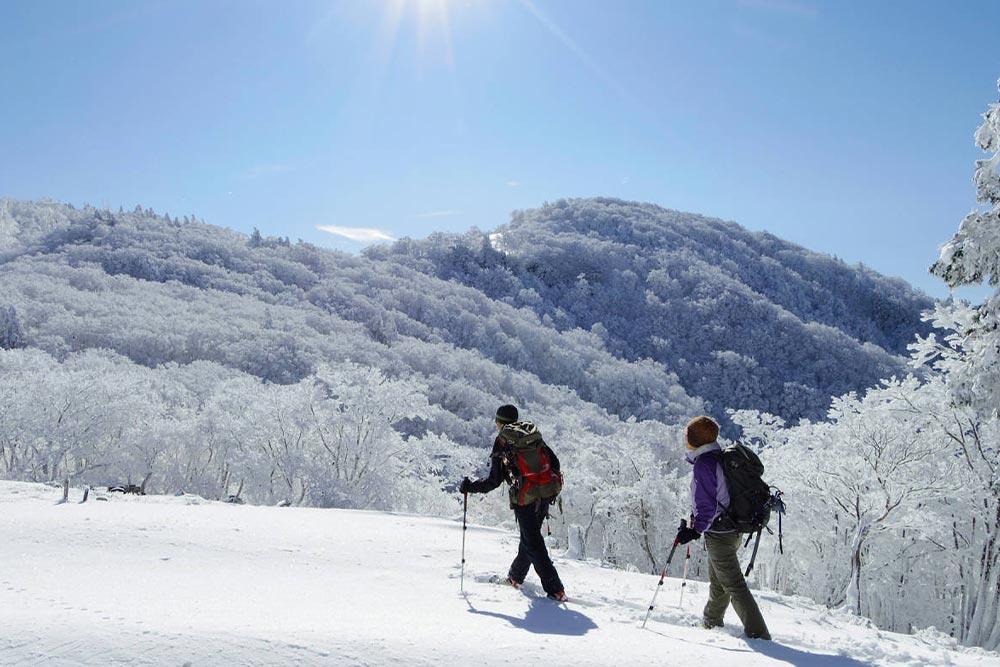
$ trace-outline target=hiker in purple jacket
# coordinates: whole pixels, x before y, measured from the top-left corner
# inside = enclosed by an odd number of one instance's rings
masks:
[[[729,505],[730,496],[721,463],[721,448],[718,443],[719,425],[709,417],[701,416],[689,421],[686,430],[687,461],[694,466],[691,489],[693,512],[691,526],[682,526],[677,535],[678,544],[685,544],[704,535],[709,567],[709,597],[703,612],[702,626],[707,629],[724,626],[724,616],[730,602],[743,624],[746,638],[771,640],[767,626],[744,578],[737,554],[743,536],[719,521],[724,510]]]

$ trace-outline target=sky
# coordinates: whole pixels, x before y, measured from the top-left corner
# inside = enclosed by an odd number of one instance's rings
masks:
[[[138,204],[179,218],[190,214],[208,223],[356,252],[369,243],[477,228],[487,232],[509,221],[511,212],[564,198],[612,196],[730,220],[907,281],[935,297],[948,296],[947,287],[926,270],[975,203],[974,161],[983,157],[972,137],[998,93],[1000,2],[745,0],[584,2],[579,0],[127,0],[2,0],[0,13],[0,197],[131,208]]]

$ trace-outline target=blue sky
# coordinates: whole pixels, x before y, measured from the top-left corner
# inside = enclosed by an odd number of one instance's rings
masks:
[[[988,105],[998,99],[1000,1],[931,2],[760,0],[590,2],[575,0],[116,1],[2,0],[0,18],[0,196],[130,208],[137,204],[176,216],[193,215],[210,223],[355,251],[364,245],[337,232],[367,228],[373,236],[422,237],[434,231],[488,230],[507,222],[511,211],[566,197],[614,196],[727,219],[907,280],[936,297],[948,292],[926,269],[976,201],[971,176],[980,153],[971,139]]]

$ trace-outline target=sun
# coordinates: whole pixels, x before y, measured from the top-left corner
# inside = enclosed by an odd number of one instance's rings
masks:
[[[395,61],[405,61],[419,66],[444,67],[454,70],[453,36],[460,30],[463,37],[468,37],[470,31],[489,30],[497,7],[486,0],[328,0],[321,12],[308,26],[306,37],[307,44],[323,52],[339,30],[357,30],[359,34],[370,35],[369,59],[376,68],[385,68]],[[522,4],[530,0],[517,0]]]

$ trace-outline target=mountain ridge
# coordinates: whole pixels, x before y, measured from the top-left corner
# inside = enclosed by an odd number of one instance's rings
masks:
[[[368,339],[356,345],[358,361],[383,366],[402,340],[467,350],[503,366],[528,371],[545,384],[562,385],[619,416],[676,422],[692,411],[754,408],[790,419],[822,417],[831,396],[877,384],[881,378],[908,372],[901,354],[915,333],[928,331],[919,314],[934,302],[897,279],[888,279],[733,223],[633,202],[599,198],[562,201],[513,214],[511,222],[491,233],[441,234],[369,249],[360,257],[192,221],[183,222],[136,207],[132,212],[76,208],[56,202],[0,202],[0,267],[72,276],[66,287],[81,292],[107,291],[106,282],[116,275],[167,286],[168,299],[195,299],[181,294],[181,285],[212,295],[236,294],[243,299],[253,321],[234,326],[240,336],[215,335],[228,345],[251,345],[256,326],[281,359],[262,367],[258,360],[273,353],[217,354],[195,340],[174,342],[170,351],[158,340],[144,352],[138,343],[105,343],[82,334],[59,342],[60,332],[48,328],[41,343],[35,330],[50,321],[22,291],[0,305],[17,306],[28,344],[56,352],[106,345],[145,365],[213,359],[273,382],[296,382],[315,368],[330,333]],[[275,314],[292,308],[291,323],[275,326]],[[127,319],[122,319],[115,336],[128,339]],[[390,372],[406,374],[407,361]]]
[[[560,330],[576,327],[597,333],[615,355],[627,359],[652,359],[678,375],[688,392],[707,398],[713,408],[750,407],[792,418],[822,416],[829,397],[907,370],[899,361],[915,334],[931,331],[920,315],[935,302],[903,281],[808,250],[764,232],[750,232],[734,223],[615,198],[565,200],[512,214],[512,222],[490,233],[437,234],[424,241],[407,240],[366,250],[368,256],[404,264],[439,277],[476,287],[495,299],[530,309]],[[751,398],[737,405],[726,399],[739,392]],[[796,356],[782,365],[778,349]],[[677,341],[705,341],[702,345],[677,346]],[[797,341],[806,343],[805,351],[788,350]],[[711,386],[716,379],[730,386],[718,391]],[[794,404],[806,401],[808,407],[797,411]]]

